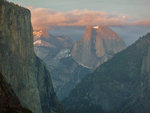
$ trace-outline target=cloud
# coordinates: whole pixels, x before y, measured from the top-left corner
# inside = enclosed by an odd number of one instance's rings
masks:
[[[133,23],[133,25],[140,26],[150,26],[150,19],[146,19],[148,20],[140,20]]]
[[[86,9],[84,10],[75,10],[66,12],[62,12],[54,11],[49,9],[43,8],[39,8],[27,7],[31,10],[32,16],[32,22],[34,29],[48,29],[52,27],[53,26],[78,26],[95,25],[101,25],[114,26],[127,25],[131,25],[130,18],[128,16],[124,15],[110,14],[106,12],[100,11],[102,12],[96,11],[90,11]]]

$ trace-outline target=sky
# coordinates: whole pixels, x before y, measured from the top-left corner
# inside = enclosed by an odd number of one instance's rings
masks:
[[[64,25],[71,26],[77,26],[81,25],[81,26],[89,24],[96,25],[100,24],[105,25],[130,25],[128,24],[137,25],[150,25],[150,13],[149,15],[150,7],[150,0],[8,0],[10,1],[21,5],[30,9],[32,14],[32,21],[34,28],[42,27],[46,27],[55,25],[60,26],[66,26]]]

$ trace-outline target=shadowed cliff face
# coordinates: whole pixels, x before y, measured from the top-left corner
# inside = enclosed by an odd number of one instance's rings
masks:
[[[128,47],[128,48],[117,54],[111,59],[106,62],[99,67],[91,74],[86,76],[70,94],[68,98],[64,100],[64,104],[68,113],[149,113],[150,109],[150,74],[150,33],[145,36],[141,38],[136,42],[132,45]]]
[[[22,107],[19,101],[19,100],[13,91],[10,85],[8,84],[7,83],[4,79],[2,74],[0,72],[0,113],[32,113],[32,112]]]
[[[110,58],[116,53],[120,51],[125,48],[125,44],[124,42],[115,32],[108,28],[103,26],[97,26],[91,27],[93,26],[87,26],[86,29],[86,31],[82,40],[76,42],[74,45],[72,52],[72,57],[78,62],[88,67],[93,69],[100,65],[101,64],[106,61]]]
[[[60,105],[57,100],[57,98],[54,92],[49,72],[47,70],[43,62],[38,58],[34,55],[33,44],[33,37],[32,33],[33,31],[32,29],[30,11],[24,8],[18,6],[11,3],[5,2],[0,2],[0,71],[4,76],[7,82],[11,84],[14,91],[18,97],[20,101],[23,106],[28,108],[34,112],[37,113],[49,113],[52,111],[59,112],[63,112],[63,111]]]
[[[82,79],[83,78],[89,73],[92,72],[89,69],[82,66],[75,61],[74,61],[72,57],[68,56],[70,57],[63,57],[59,59],[60,58],[53,59],[53,63],[49,64],[47,64],[50,72],[51,72],[52,76],[53,85],[56,92],[60,101],[66,98],[69,94],[74,87],[75,89],[75,87]]]

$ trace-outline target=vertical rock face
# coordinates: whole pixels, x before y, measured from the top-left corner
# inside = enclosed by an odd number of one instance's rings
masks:
[[[101,26],[97,26],[91,27],[93,26],[87,26],[86,29],[86,31],[82,40],[78,41],[75,43],[72,51],[72,55],[75,60],[80,63],[81,63],[86,66],[90,68],[95,68],[101,64],[106,61],[110,58],[116,53],[120,51],[125,48],[125,44],[123,40],[113,31],[107,27]]]
[[[13,91],[11,87],[4,79],[3,75],[0,73],[0,113],[32,113],[32,112],[22,107],[19,101],[19,100]]]
[[[4,76],[7,82],[12,85],[12,87],[14,91],[18,97],[24,107],[28,108],[34,112],[37,113],[49,113],[53,111],[58,112],[63,112],[62,108],[61,107],[57,101],[57,98],[54,92],[49,72],[47,70],[44,64],[41,60],[34,55],[33,44],[33,39],[32,30],[30,11],[24,8],[18,6],[11,3],[5,2],[0,2],[0,71]]]
[[[68,98],[64,100],[64,104],[68,113],[149,113],[150,109],[150,74],[150,33],[145,36],[139,39],[139,40],[129,47],[121,52],[117,54],[111,59],[99,67],[91,74],[85,77],[78,85],[70,94]]]

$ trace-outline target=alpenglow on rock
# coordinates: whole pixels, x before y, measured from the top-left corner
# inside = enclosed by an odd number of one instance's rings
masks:
[[[29,10],[14,4],[4,1],[6,2],[0,2],[0,71],[6,80],[6,82],[10,84],[16,95],[19,99],[22,106],[27,108],[33,112],[36,113],[49,113],[54,112],[59,113],[63,113],[63,109],[59,103],[56,96],[55,92],[54,92],[50,74],[46,68],[45,64],[37,57],[35,56],[33,46],[33,36],[32,31],[33,33],[31,22],[31,17],[30,12]]]
[[[87,26],[86,29],[85,33],[82,39],[76,42],[74,45],[72,52],[72,57],[79,63],[92,69],[94,69],[95,68],[109,59],[115,54],[118,52],[119,52],[125,48],[126,47],[124,41],[118,36],[116,32],[112,31],[112,30],[105,26]]]

